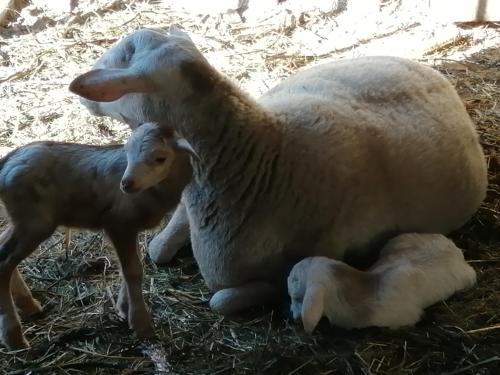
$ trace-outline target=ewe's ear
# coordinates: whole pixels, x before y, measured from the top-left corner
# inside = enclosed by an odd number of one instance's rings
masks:
[[[99,102],[109,102],[114,101],[129,93],[143,93],[156,91],[151,81],[145,76],[134,73],[127,69],[95,69],[81,75],[72,81],[69,87],[70,91],[87,99]]]
[[[325,291],[323,286],[315,285],[311,285],[307,287],[305,295],[303,300],[302,311],[302,320],[304,329],[307,333],[311,333],[315,328],[323,315],[324,311],[324,305]]]

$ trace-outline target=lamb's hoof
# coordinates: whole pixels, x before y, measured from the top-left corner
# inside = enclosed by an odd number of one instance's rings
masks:
[[[17,350],[25,349],[30,347],[29,343],[23,335],[20,327],[16,327],[9,330],[3,334],[2,340],[8,349],[12,351]]]
[[[142,339],[152,339],[156,338],[156,335],[153,327],[151,323],[147,323],[149,324],[144,324],[140,327],[131,328],[134,330],[134,331],[137,338]]]
[[[119,300],[117,303],[116,308],[118,316],[122,319],[126,321],[128,320],[128,312],[129,308],[128,301],[126,300]]]
[[[129,321],[130,328],[134,331],[137,338],[142,339],[152,339],[156,337],[154,329],[151,318],[150,318],[149,314],[139,314],[143,319],[135,319],[135,321]]]
[[[34,298],[24,298],[26,299],[16,300],[16,304],[21,313],[24,317],[29,317],[37,314],[42,312],[43,310],[41,303],[36,299]]]

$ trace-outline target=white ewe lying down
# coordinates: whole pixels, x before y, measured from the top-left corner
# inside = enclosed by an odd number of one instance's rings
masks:
[[[193,161],[193,179],[184,191],[181,205],[175,215],[177,228],[189,225],[193,252],[208,287],[215,292],[210,307],[222,313],[231,313],[274,298],[284,283],[288,269],[303,257],[318,255],[339,259],[366,257],[392,235],[408,232],[445,233],[461,226],[478,208],[486,193],[486,164],[474,127],[459,97],[449,82],[435,70],[412,61],[393,57],[366,57],[329,63],[299,72],[272,89],[256,102],[209,64],[186,33],[173,29],[167,34],[149,30],[136,31],[117,43],[99,59],[92,70],[76,78],[69,89],[87,99],[82,101],[94,114],[111,116],[134,127],[145,121],[154,121],[173,126],[192,146],[198,158]]]
[[[415,324],[420,319],[424,308],[449,297],[457,291],[473,286],[476,281],[476,273],[465,261],[461,250],[454,245],[452,241],[439,234],[404,234],[393,239],[382,249],[379,260],[366,272],[355,269],[342,262],[324,257],[310,257],[302,260],[294,266],[288,278],[288,291],[292,300],[291,309],[294,319],[302,318],[305,331],[309,333],[313,331],[322,316],[326,316],[332,325],[348,328],[357,328],[375,326],[395,328]]]
[[[138,232],[157,225],[164,215],[178,204],[184,187],[191,178],[191,168],[188,156],[182,151],[183,147],[171,139],[172,133],[159,128],[154,124],[144,124],[133,132],[125,146],[98,146],[50,142],[36,142],[16,149],[0,161],[0,196],[10,217],[11,227],[4,232],[0,240],[0,338],[10,349],[28,347],[12,299],[24,314],[32,314],[41,310],[40,304],[34,299],[16,268],[19,263],[36,249],[41,242],[50,236],[59,225],[93,229],[104,229],[114,245],[121,263],[123,280],[118,299],[119,314],[128,319],[129,324],[139,337],[150,337],[154,335],[153,327],[142,296],[142,267],[136,244]],[[130,195],[123,192],[133,192],[137,194]]]

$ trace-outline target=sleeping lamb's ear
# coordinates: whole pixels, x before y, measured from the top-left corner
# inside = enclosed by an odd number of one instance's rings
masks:
[[[324,311],[324,306],[325,290],[323,286],[317,285],[308,285],[303,301],[302,308],[302,320],[304,329],[307,333],[311,333],[315,328],[323,315]]]
[[[132,72],[128,69],[94,69],[75,78],[71,83],[69,87],[70,91],[89,100],[100,102],[109,102],[114,101],[129,93],[143,93],[156,91],[155,86],[147,76]]]

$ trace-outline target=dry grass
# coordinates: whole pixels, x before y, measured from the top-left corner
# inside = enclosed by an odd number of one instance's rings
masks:
[[[365,30],[360,27],[366,20],[310,12],[300,25],[289,24],[283,14],[251,24],[231,23],[220,17],[195,17],[171,10],[166,5],[135,1],[87,1],[76,14],[44,13],[32,7],[25,10],[12,28],[0,31],[0,86],[2,98],[0,109],[0,154],[12,148],[36,139],[67,140],[98,144],[122,141],[128,134],[127,128],[111,120],[91,117],[67,90],[67,85],[75,75],[85,70],[104,50],[124,33],[142,26],[167,26],[174,21],[196,34],[195,41],[215,66],[239,82],[242,87],[257,95],[301,67],[343,57],[377,53],[406,55],[438,67],[456,86],[479,130],[489,164],[490,188],[487,200],[478,213],[464,228],[453,235],[478,273],[478,286],[429,309],[425,318],[414,328],[396,331],[377,329],[347,331],[330,327],[324,322],[312,337],[305,335],[299,326],[289,321],[284,308],[260,309],[230,320],[214,314],[206,306],[209,294],[187,249],[171,266],[158,268],[146,259],[145,295],[151,307],[160,341],[155,344],[142,343],[134,339],[113,308],[118,285],[118,268],[112,249],[101,234],[84,232],[75,234],[68,250],[63,249],[63,237],[59,232],[23,264],[22,271],[45,308],[44,314],[23,323],[33,349],[13,354],[0,349],[0,372],[12,374],[37,373],[63,374],[90,373],[159,373],[171,371],[179,374],[254,373],[279,374],[431,374],[438,373],[491,374],[500,373],[500,129],[500,35],[494,25],[443,26],[417,23],[410,11],[393,9],[389,0],[382,14]],[[140,239],[143,246],[151,239],[149,233]]]

